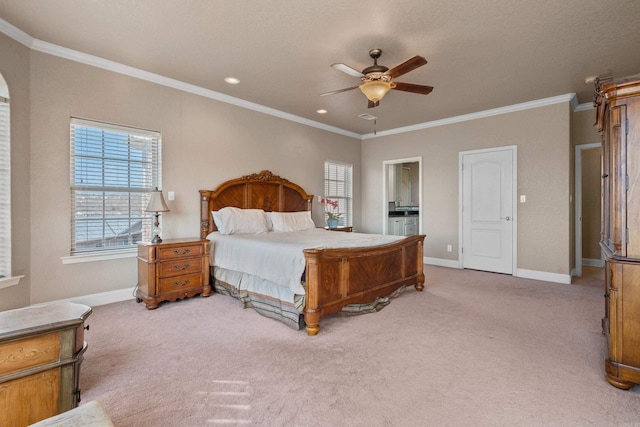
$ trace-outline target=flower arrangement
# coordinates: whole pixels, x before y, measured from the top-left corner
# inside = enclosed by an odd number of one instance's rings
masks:
[[[341,217],[342,213],[338,212],[339,204],[338,200],[334,200],[322,198],[320,203],[327,205],[328,209],[325,209],[325,213],[327,217],[327,220],[337,220]]]

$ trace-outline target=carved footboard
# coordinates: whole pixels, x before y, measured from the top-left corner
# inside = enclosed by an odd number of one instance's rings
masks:
[[[417,291],[424,290],[423,255],[423,247],[424,235],[408,236],[399,242],[376,247],[331,249],[310,249],[304,250],[306,261],[306,306],[304,312],[307,333],[312,336],[318,334],[320,318],[339,312],[345,305],[371,302],[377,298],[388,295],[400,287],[414,285]]]

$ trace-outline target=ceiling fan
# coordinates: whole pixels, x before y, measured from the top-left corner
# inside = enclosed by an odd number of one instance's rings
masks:
[[[433,90],[433,86],[418,85],[409,83],[397,82],[392,81],[392,80],[428,63],[425,58],[420,56],[415,56],[401,64],[391,69],[377,63],[378,58],[382,55],[381,49],[371,49],[368,55],[374,60],[374,64],[360,71],[341,63],[332,64],[331,67],[355,77],[359,77],[363,83],[361,85],[324,93],[319,96],[331,95],[344,92],[358,88],[364,93],[368,100],[368,107],[371,108],[378,106],[380,101],[390,89],[427,95]]]

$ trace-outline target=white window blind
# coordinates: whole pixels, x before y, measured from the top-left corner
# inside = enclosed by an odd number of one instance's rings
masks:
[[[353,215],[352,210],[352,165],[344,163],[332,161],[325,161],[324,198],[336,201],[338,201],[338,207],[337,212],[342,214],[339,219],[339,226],[352,226]],[[326,208],[331,210],[331,207]]]
[[[161,186],[161,141],[159,132],[143,130],[72,118],[70,127],[71,145],[71,222],[71,254],[122,249],[136,246],[137,241],[151,239],[151,214],[144,212],[152,190]]]
[[[11,277],[11,211],[10,146],[10,115],[9,100],[0,96],[0,278]]]

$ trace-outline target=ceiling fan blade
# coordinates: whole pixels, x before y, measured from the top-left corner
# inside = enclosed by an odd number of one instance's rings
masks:
[[[434,88],[431,86],[418,85],[409,83],[395,82],[395,87],[392,87],[392,89],[426,95],[432,92]]]
[[[396,78],[409,72],[423,65],[427,64],[427,60],[423,57],[419,56],[414,56],[414,57],[386,72],[387,75],[391,76],[392,79]]]
[[[355,87],[346,88],[333,91],[327,92],[320,94],[320,96],[325,96],[340,93],[352,90],[357,88],[360,86],[353,86]]]
[[[353,68],[342,63],[335,63],[331,65],[331,67],[339,71],[341,71],[349,75],[356,77],[361,77],[363,76],[362,72],[359,71]]]
[[[374,102],[370,100],[368,100],[368,108],[373,108],[379,106],[379,101]]]

